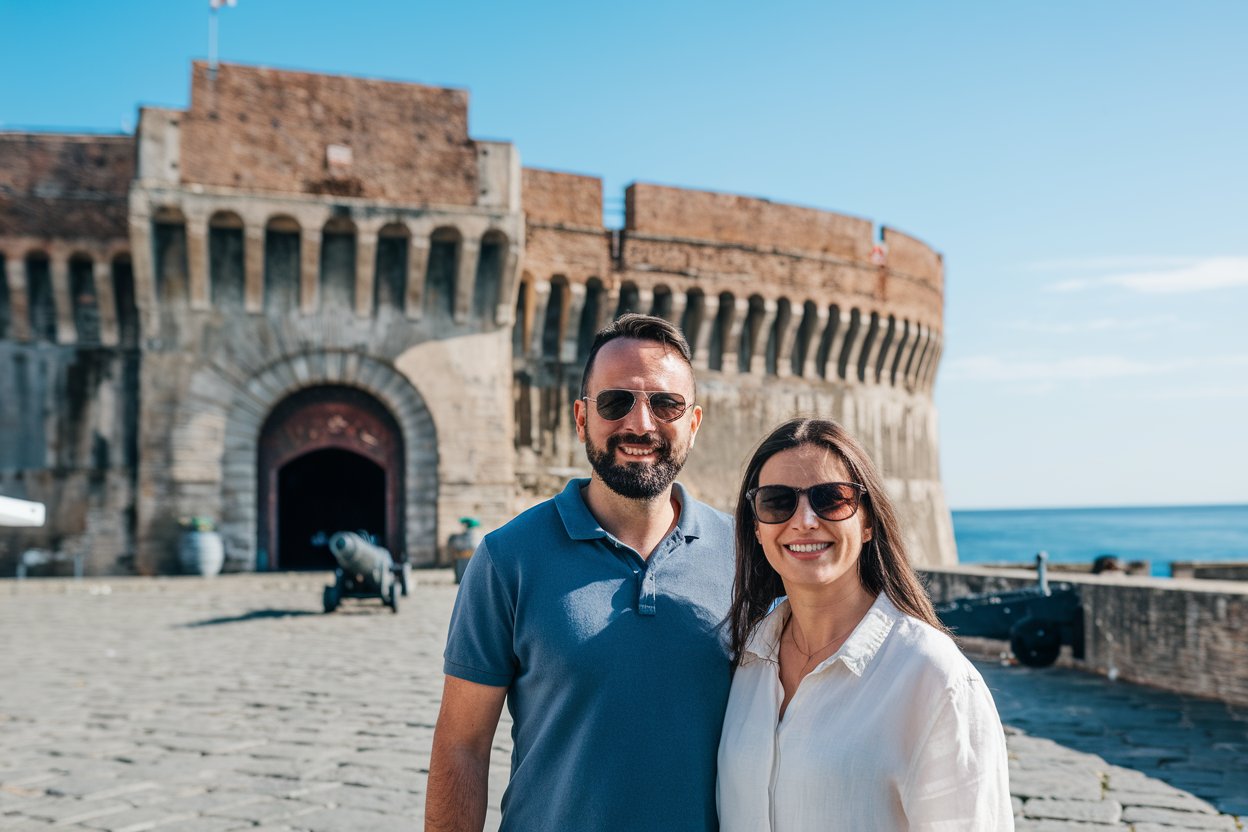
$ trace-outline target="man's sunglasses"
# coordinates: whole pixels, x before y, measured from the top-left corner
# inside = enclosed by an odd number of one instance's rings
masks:
[[[842,521],[851,517],[857,512],[862,494],[866,494],[866,487],[855,483],[841,482],[831,482],[814,485],[807,488],[797,488],[785,485],[766,485],[746,491],[746,499],[752,508],[755,516],[761,523],[776,524],[787,522],[796,512],[801,494],[806,494],[811,508],[819,517],[829,521]]]
[[[658,420],[664,422],[674,422],[683,416],[689,405],[681,395],[667,392],[650,392],[641,390],[619,389],[606,389],[597,394],[592,400],[599,415],[610,422],[624,418],[634,407],[639,395],[645,397],[652,415]],[[585,400],[590,401],[591,397],[585,396]]]

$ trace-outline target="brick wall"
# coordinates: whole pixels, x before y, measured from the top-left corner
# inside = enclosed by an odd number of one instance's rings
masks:
[[[531,222],[545,224],[562,224],[586,228],[601,229],[603,201],[601,180],[595,177],[524,167],[522,175],[522,202],[526,217]]]
[[[127,236],[126,201],[130,182],[134,174],[135,142],[133,136],[84,136],[57,134],[0,133],[0,237],[61,238],[86,238],[96,240],[124,240]]]
[[[477,154],[467,130],[467,91],[403,83],[222,64],[214,80],[204,62],[193,65],[191,103],[181,122],[181,182],[255,190],[351,196],[419,204],[475,205],[477,200]],[[330,145],[349,149],[349,162],[326,157]]]
[[[626,232],[689,238],[751,246],[780,247],[865,261],[871,250],[872,223],[867,220],[804,207],[774,203],[765,199],[639,183],[634,183],[626,191]]]

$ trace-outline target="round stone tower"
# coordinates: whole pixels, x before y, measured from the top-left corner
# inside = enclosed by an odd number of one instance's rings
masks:
[[[572,471],[586,469],[570,420],[571,402],[579,393],[580,372],[594,332],[615,315],[633,311],[657,314],[681,326],[692,347],[700,400],[706,414],[699,440],[682,480],[707,502],[730,510],[745,462],[756,443],[777,423],[799,414],[836,418],[857,435],[882,469],[892,496],[899,505],[916,559],[927,566],[957,562],[951,520],[940,482],[937,425],[932,389],[941,347],[943,272],[941,256],[919,240],[886,227],[877,232],[869,220],[746,197],[635,183],[627,190],[624,229],[610,232],[601,227],[601,184],[595,179],[525,168],[522,200],[526,219],[526,250],[518,291],[514,338],[517,475],[533,499],[549,493]]]

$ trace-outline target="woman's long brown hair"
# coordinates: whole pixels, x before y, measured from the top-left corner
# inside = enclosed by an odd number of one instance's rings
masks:
[[[871,541],[864,545],[858,560],[858,574],[864,588],[874,596],[883,591],[899,610],[946,632],[936,615],[930,600],[911,566],[894,508],[879,473],[867,453],[841,425],[828,419],[800,418],[783,423],[761,442],[747,465],[735,508],[735,532],[736,566],[733,596],[727,620],[734,666],[738,662],[751,634],[785,590],[779,575],[771,567],[755,534],[755,518],[745,493],[757,486],[761,469],[770,458],[782,451],[809,445],[827,449],[841,460],[853,481],[867,488],[859,509],[867,512],[872,533]]]

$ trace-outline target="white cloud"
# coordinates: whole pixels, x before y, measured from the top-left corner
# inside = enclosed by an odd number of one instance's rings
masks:
[[[951,359],[942,371],[944,381],[1009,382],[1031,384],[1067,381],[1090,381],[1170,374],[1199,368],[1248,366],[1248,355],[1217,356],[1203,359],[1188,358],[1153,361],[1139,360],[1114,355],[1088,356],[1054,359],[1012,359],[991,355]]]
[[[1082,271],[1103,272],[1095,275],[1070,278],[1058,282],[1051,287],[1055,291],[1078,291],[1104,286],[1123,288],[1131,291],[1154,294],[1188,293],[1230,288],[1248,287],[1248,256],[1229,256],[1186,260],[1172,260],[1166,259],[1144,260],[1132,265],[1130,260],[1098,259],[1083,261]],[[1053,270],[1075,270],[1075,261],[1052,261]]]

